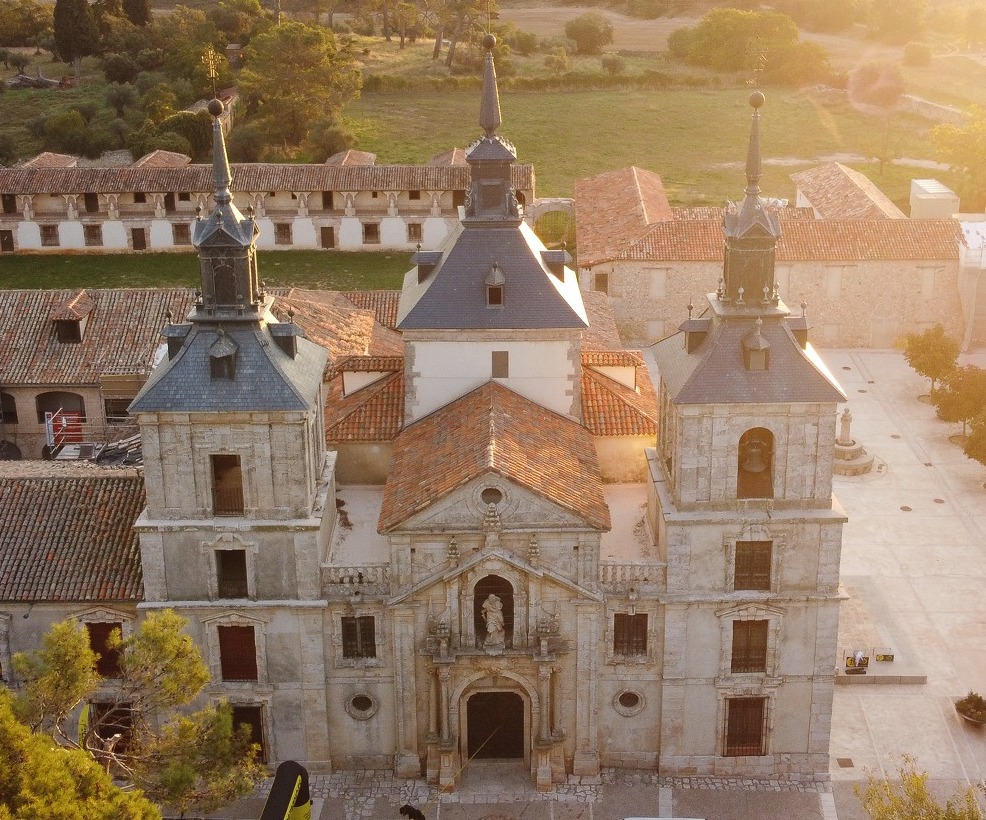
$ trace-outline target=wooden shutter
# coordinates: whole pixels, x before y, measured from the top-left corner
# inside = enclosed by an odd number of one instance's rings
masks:
[[[258,677],[255,636],[253,626],[219,626],[218,631],[220,647],[221,675],[224,681],[256,681]]]

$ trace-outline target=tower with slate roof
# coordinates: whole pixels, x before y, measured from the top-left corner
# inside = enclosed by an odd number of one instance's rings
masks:
[[[207,696],[231,701],[236,721],[250,723],[269,760],[297,757],[320,769],[329,765],[325,694],[320,569],[336,521],[331,457],[325,450],[322,379],[328,353],[306,339],[293,323],[277,323],[259,278],[255,245],[258,230],[252,217],[244,217],[232,203],[230,171],[219,117],[223,104],[213,100],[215,199],[213,211],[196,219],[192,234],[199,256],[201,283],[196,303],[184,321],[169,322],[164,329],[166,353],[129,409],[140,420],[147,504],[138,521],[146,609],[172,607],[189,620],[188,629],[202,648],[213,678]]]
[[[759,91],[750,97],[754,112],[746,166],[747,184],[743,201],[729,209],[724,222],[725,258],[722,278],[700,316],[689,315],[677,332],[654,345],[660,375],[661,418],[657,449],[651,453],[649,514],[660,557],[667,565],[664,617],[664,648],[659,763],[662,773],[808,777],[827,772],[838,624],[841,535],[845,516],[831,493],[837,406],[846,396],[808,342],[806,318],[793,316],[775,291],[774,252],[781,228],[760,197],[759,110],[764,100]]]

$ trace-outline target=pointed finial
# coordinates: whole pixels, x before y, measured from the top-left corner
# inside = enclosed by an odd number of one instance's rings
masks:
[[[693,302],[690,298],[688,305],[687,306],[688,314],[688,318],[691,319],[694,308]]]
[[[746,173],[748,185],[746,190],[747,194],[760,194],[759,181],[762,175],[762,166],[759,139],[759,124],[760,114],[759,110],[765,102],[765,97],[762,92],[757,91],[750,95],[749,102],[753,110],[751,131],[746,164]]]
[[[802,317],[806,317],[807,303],[806,301],[802,301],[801,306],[800,304],[802,311]]]
[[[166,320],[166,324],[170,325],[172,321],[173,315],[170,309],[169,308],[166,312],[165,316]]]
[[[492,137],[501,123],[501,118],[496,77],[493,56],[493,50],[496,44],[496,37],[488,32],[483,39],[483,46],[486,50],[480,117],[479,125],[484,129],[486,137]]]
[[[214,117],[213,130],[213,165],[215,189],[215,201],[219,204],[228,204],[232,198],[230,190],[232,180],[220,117],[224,111],[224,105],[219,99],[213,99],[208,104],[208,112]]]

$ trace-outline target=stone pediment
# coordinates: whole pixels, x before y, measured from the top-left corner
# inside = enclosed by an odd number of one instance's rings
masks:
[[[396,531],[483,531],[485,518],[491,511],[488,499],[500,497],[494,506],[502,530],[523,529],[583,529],[591,526],[573,513],[494,472],[490,472],[447,494],[404,522]]]
[[[506,576],[525,575],[560,586],[577,597],[586,601],[601,602],[604,598],[599,594],[558,573],[547,567],[535,566],[508,551],[498,548],[486,548],[469,557],[456,567],[439,571],[423,579],[413,586],[387,601],[388,606],[403,603],[413,599],[435,586],[440,584],[444,586],[459,578],[466,579],[492,574]]]

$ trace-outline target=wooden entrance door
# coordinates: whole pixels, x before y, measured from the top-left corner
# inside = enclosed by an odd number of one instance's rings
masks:
[[[5,252],[14,252],[14,247],[13,232],[10,230],[0,230],[0,251]]]
[[[469,758],[487,759],[524,758],[524,702],[520,694],[509,692],[479,692],[470,696],[467,703],[467,753]]]
[[[132,231],[132,239],[133,249],[136,251],[146,250],[147,245],[145,228],[134,228]]]
[[[335,247],[335,240],[334,227],[330,226],[323,226],[320,230],[320,241],[322,249],[330,249]]]

